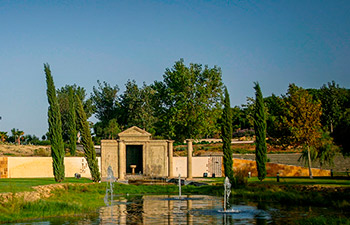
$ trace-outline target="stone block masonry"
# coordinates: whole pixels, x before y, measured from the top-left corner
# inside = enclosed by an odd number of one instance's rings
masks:
[[[7,157],[0,157],[0,178],[7,178],[8,176],[8,161]]]

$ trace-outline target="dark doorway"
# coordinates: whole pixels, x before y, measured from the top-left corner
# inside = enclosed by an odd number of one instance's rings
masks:
[[[143,152],[142,150],[143,146],[141,145],[127,145],[126,148],[126,173],[132,173],[132,168],[131,170],[130,165],[136,165],[135,173],[137,174],[141,173],[142,175],[143,171]]]

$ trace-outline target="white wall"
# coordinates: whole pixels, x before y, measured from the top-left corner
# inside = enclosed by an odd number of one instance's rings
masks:
[[[8,157],[8,178],[32,178],[49,177],[53,177],[52,158],[50,157]],[[65,171],[65,177],[74,177],[74,174],[77,173],[81,174],[82,177],[86,177],[90,178],[91,176],[89,168],[88,168],[86,159],[83,157],[64,157]],[[99,166],[100,169],[100,157],[97,157]]]

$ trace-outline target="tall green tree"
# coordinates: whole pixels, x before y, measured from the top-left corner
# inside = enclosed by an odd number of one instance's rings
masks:
[[[70,138],[72,137],[70,133],[71,127],[69,121],[71,121],[70,116],[71,118],[71,111],[72,113],[70,106],[71,103],[75,104],[74,100],[73,102],[68,99],[70,99],[69,94],[69,90],[73,88],[73,94],[78,96],[80,100],[81,100],[83,104],[84,110],[87,116],[87,118],[91,117],[94,111],[94,106],[93,106],[91,98],[87,98],[86,90],[82,87],[78,86],[76,84],[72,85],[66,85],[63,87],[59,89],[57,89],[57,97],[60,109],[62,124],[62,136],[65,143],[71,143]]]
[[[75,104],[74,91],[72,87],[70,87],[69,90],[68,100],[69,102],[69,109],[67,119],[68,131],[67,131],[69,139],[69,143],[70,154],[73,156],[75,156],[76,152],[77,132],[76,125],[76,119]]]
[[[222,120],[221,125],[221,137],[223,141],[223,152],[224,156],[223,159],[225,175],[226,176],[230,179],[231,183],[234,184],[235,182],[234,178],[232,152],[233,154],[233,152],[231,148],[232,130],[232,118],[229,95],[226,87],[225,86],[224,93],[224,107],[221,120]]]
[[[326,129],[332,133],[333,133],[334,128],[339,122],[340,117],[341,119],[342,107],[343,103],[345,99],[341,89],[338,84],[336,84],[333,80],[332,82],[328,82],[328,84],[327,85],[323,85],[320,90],[320,98],[322,103],[321,108],[322,106],[322,112],[321,121],[324,125],[328,127],[328,129]]]
[[[62,182],[65,176],[64,159],[65,152],[64,149],[64,145],[62,137],[62,131],[61,116],[58,102],[57,100],[56,91],[49,64],[44,64],[44,70],[46,75],[47,91],[47,95],[49,104],[48,115],[49,133],[48,138],[51,143],[51,153],[53,161],[53,169],[54,177],[56,182]]]
[[[94,146],[92,139],[89,125],[82,103],[78,97],[76,97],[76,103],[77,127],[81,134],[81,142],[83,146],[84,150],[84,154],[88,164],[91,173],[92,179],[95,183],[101,180],[100,174],[98,166],[98,163]]]
[[[158,131],[167,137],[181,142],[187,138],[199,138],[219,131],[217,120],[220,116],[222,112],[222,92],[223,86],[221,76],[221,69],[217,67],[211,68],[197,64],[190,64],[188,68],[184,63],[183,58],[175,63],[174,67],[166,70],[163,76],[163,82],[156,81],[152,86],[155,91],[155,112],[159,120],[157,122]]]
[[[266,133],[266,118],[263,97],[260,86],[258,82],[256,82],[254,88],[256,92],[255,93],[256,97],[255,101],[254,116],[254,127],[256,136],[256,140],[255,142],[256,148],[255,152],[256,156],[256,161],[258,174],[258,178],[261,182],[266,176],[266,168],[267,156]]]
[[[298,145],[304,146],[307,152],[308,163],[309,171],[309,175],[312,179],[311,160],[312,161],[311,155],[311,151],[316,148],[321,137],[322,137],[320,120],[322,112],[321,107],[321,101],[315,101],[312,97],[308,92],[308,91],[293,84],[289,85],[288,92],[286,98],[288,110],[288,117],[285,118],[286,122],[290,128],[292,133],[294,137],[294,143]]]

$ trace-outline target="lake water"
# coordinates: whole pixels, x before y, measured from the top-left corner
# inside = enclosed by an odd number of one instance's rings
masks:
[[[37,224],[41,225],[62,224],[158,224],[238,224],[291,224],[293,220],[311,215],[315,216],[319,215],[342,214],[330,209],[319,207],[292,207],[275,204],[265,204],[245,201],[241,199],[236,199],[228,209],[226,213],[222,213],[223,207],[223,197],[203,195],[186,195],[181,199],[174,195],[124,195],[122,196],[116,196],[112,206],[100,208],[97,214],[80,217],[65,217],[46,219],[43,221],[34,221],[16,224]]]

